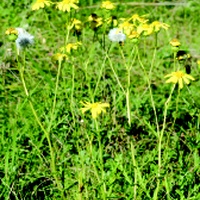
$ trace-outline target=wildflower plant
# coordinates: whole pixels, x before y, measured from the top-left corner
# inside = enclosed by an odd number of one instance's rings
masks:
[[[8,141],[13,141],[14,150],[6,149],[6,156],[2,159],[5,164],[2,178],[3,190],[7,191],[7,199],[17,198],[38,199],[35,195],[40,192],[45,198],[62,199],[101,199],[105,200],[110,198],[125,199],[151,199],[156,200],[164,198],[170,199],[195,199],[198,194],[198,187],[192,187],[198,166],[198,149],[196,145],[198,128],[191,126],[188,130],[179,124],[178,116],[194,107],[195,111],[191,118],[197,127],[199,123],[199,109],[193,97],[195,89],[194,85],[199,83],[197,78],[191,87],[187,86],[199,75],[193,60],[198,59],[198,54],[194,59],[189,52],[181,48],[188,44],[180,39],[171,39],[171,28],[170,18],[166,19],[164,15],[156,16],[157,9],[152,11],[154,15],[140,14],[140,8],[124,7],[125,2],[121,4],[110,1],[102,1],[93,7],[88,4],[83,7],[84,2],[76,0],[62,0],[58,1],[36,0],[29,7],[33,12],[50,7],[46,16],[50,26],[37,24],[41,16],[34,15],[31,30],[37,27],[37,41],[44,37],[47,43],[34,45],[36,37],[21,28],[10,28],[5,31],[6,36],[11,37],[13,42],[17,49],[16,60],[12,61],[10,71],[17,81],[9,80],[5,72],[1,78],[5,91],[1,98],[5,98],[5,115],[12,122],[10,126],[3,129],[2,144],[9,137]],[[30,195],[21,195],[30,185],[21,187],[23,176],[33,186],[34,182],[29,172],[36,174],[34,191],[30,191]],[[26,98],[15,90],[15,84],[21,85]],[[16,99],[10,102],[9,92],[17,98],[18,106],[14,107]],[[28,156],[35,159],[34,166],[38,173],[31,168],[32,162]],[[12,134],[10,139],[8,131],[14,132],[20,130],[19,135]],[[188,153],[181,148],[186,144],[189,157],[183,158]],[[191,179],[186,188],[182,181]],[[182,164],[191,159],[187,167]],[[15,160],[16,155],[20,154],[21,158]],[[187,70],[186,66],[191,64],[191,69]],[[21,150],[17,148],[22,140]],[[16,176],[21,180],[13,182]],[[168,169],[183,169],[181,173],[176,170]],[[187,90],[191,96],[187,100]],[[32,115],[36,123],[32,123]],[[41,173],[45,178],[41,181]],[[24,136],[29,141],[23,141]],[[91,101],[84,101],[87,97]],[[102,102],[96,100],[102,98]],[[180,120],[184,123],[184,117]],[[26,165],[29,161],[31,166]],[[92,32],[94,36],[92,41]]]

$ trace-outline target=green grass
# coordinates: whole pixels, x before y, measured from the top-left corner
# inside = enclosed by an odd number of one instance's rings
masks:
[[[147,37],[142,37],[138,44],[134,44],[129,38],[125,40],[124,47],[110,41],[107,36],[109,29],[104,30],[98,29],[98,39],[93,40],[93,33],[87,21],[88,16],[93,12],[103,17],[107,15],[97,7],[87,7],[85,3],[80,3],[80,10],[68,13],[57,10],[53,7],[32,11],[31,7],[32,1],[15,1],[8,3],[4,0],[1,5],[0,58],[0,131],[0,199],[38,199],[60,199],[81,200],[85,199],[150,200],[199,200],[200,159],[199,155],[200,141],[199,127],[200,117],[199,89],[200,85],[199,80],[200,69],[196,61],[200,59],[199,50],[199,21],[198,14],[200,6],[198,1],[190,1],[187,6],[140,6],[120,5],[112,12],[117,18],[124,17],[129,17],[133,14],[146,15],[150,22],[157,20],[169,24],[170,28],[166,31],[162,30],[158,33],[157,42],[157,48],[155,48],[156,40],[155,33]],[[164,76],[174,71],[174,64],[173,53],[169,41],[176,37],[181,43],[180,49],[189,52],[192,57],[190,61],[182,62],[175,61],[175,66],[184,71],[184,67],[188,62],[191,67],[191,75],[196,79],[179,91],[178,85],[166,84]],[[4,32],[10,27],[20,27],[24,28],[35,37],[34,45],[22,52],[17,57],[15,42],[9,41]],[[80,110],[83,106],[80,101],[109,103],[110,107],[106,108],[106,112],[93,119],[90,112],[83,114]],[[69,59],[61,62],[53,61],[53,56],[66,43],[76,42],[79,38],[83,45],[69,55]],[[72,17],[81,20],[84,24],[80,38],[76,37],[70,29],[68,39],[66,22]],[[105,30],[105,49],[101,39]],[[96,1],[90,1],[89,6],[96,5]],[[28,93],[24,92],[27,87]]]

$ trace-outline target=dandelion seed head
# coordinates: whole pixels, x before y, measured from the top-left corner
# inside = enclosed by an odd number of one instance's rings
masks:
[[[126,38],[126,36],[123,32],[123,31],[117,28],[112,28],[114,29],[111,29],[108,35],[109,39],[113,42],[123,42]]]
[[[24,30],[25,29],[20,28],[16,28],[16,29],[18,32],[18,38],[16,40],[16,44],[18,49],[23,49],[33,44],[34,40],[34,36],[33,36]]]

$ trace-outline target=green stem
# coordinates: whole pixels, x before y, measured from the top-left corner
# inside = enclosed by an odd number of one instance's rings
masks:
[[[124,62],[125,68],[126,66],[127,74],[127,80],[126,95],[126,99],[127,113],[128,123],[130,127],[131,125],[131,114],[130,99],[130,73],[132,66],[131,64],[131,66],[127,65],[125,57],[123,52],[121,48],[120,50],[122,51],[120,51],[122,56],[122,58]],[[132,49],[131,56],[133,51]]]
[[[98,140],[99,146],[99,151],[100,161],[101,175],[102,179],[101,181],[103,182],[102,189],[103,200],[106,200],[106,185],[104,179],[104,168],[103,157],[103,153],[101,141],[101,135],[100,135],[98,123],[96,119],[94,119],[96,129],[97,133]]]
[[[74,109],[74,91],[75,83],[74,85],[75,73],[75,68],[73,63],[72,65],[72,81],[71,96],[71,100],[70,104],[71,112],[74,124],[75,126],[75,122]]]
[[[22,66],[21,67],[18,58],[17,56],[18,64],[18,65],[20,76],[24,90],[26,95],[32,112],[34,117],[35,117],[36,121],[44,133],[48,142],[50,153],[51,160],[50,163],[50,167],[54,178],[57,186],[60,191],[62,191],[62,187],[59,180],[57,176],[57,173],[55,163],[55,155],[52,146],[50,138],[50,136],[49,132],[47,132],[39,119],[39,118],[35,109],[32,103],[30,95],[26,85],[24,76],[25,62],[25,52],[24,55],[23,61],[24,62]]]
[[[174,73],[176,70],[176,54],[175,50],[173,56],[174,68]]]
[[[164,112],[164,116],[162,129],[158,136],[158,166],[157,183],[157,187],[154,193],[154,198],[152,199],[156,200],[157,198],[160,185],[161,170],[162,166],[162,154],[161,156],[162,150],[162,140],[164,133],[166,125],[167,112],[169,107],[172,95],[176,85],[175,83],[172,88],[169,96],[166,102],[165,103]]]
[[[152,91],[151,87],[151,83],[150,78],[149,78],[144,66],[140,58],[138,47],[137,45],[136,48],[137,53],[138,57],[138,60],[144,72],[144,74],[148,84],[148,88],[150,93],[151,102],[154,113],[155,119],[156,120],[157,134],[159,134],[160,130],[159,131],[159,126],[157,114],[154,100]]]
[[[58,88],[59,79],[61,71],[61,65],[62,61],[60,60],[59,59],[58,70],[56,78],[56,82],[55,91],[53,103],[51,114],[50,120],[48,128],[48,132],[50,133],[52,125],[52,121],[53,122],[55,118],[54,113],[55,115],[55,110],[57,98],[57,94]]]
[[[133,164],[134,170],[134,200],[138,199],[137,198],[137,175],[138,177],[137,166],[135,156],[135,150],[132,140],[131,143],[131,152]]]
[[[172,126],[172,130],[173,129],[177,118],[178,106],[179,99],[180,95],[180,86],[178,89],[178,94],[176,98],[176,110],[174,116],[175,114]]]
[[[95,96],[100,82],[102,75],[103,70],[105,65],[106,57],[105,57],[102,65],[101,66],[101,67],[98,78],[95,88],[93,94],[93,99],[95,99]]]
[[[111,68],[115,77],[115,79],[116,79],[119,86],[124,94],[126,94],[126,92],[123,87],[114,69],[113,65],[109,56],[106,51],[106,57],[107,57]]]

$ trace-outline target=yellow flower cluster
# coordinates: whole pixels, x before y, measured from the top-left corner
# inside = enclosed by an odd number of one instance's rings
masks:
[[[153,34],[154,32],[156,33],[160,31],[162,29],[168,30],[168,29],[170,26],[168,24],[157,21],[151,22],[153,23],[148,23],[148,18],[147,20],[146,16],[140,16],[137,14],[133,14],[130,18],[126,19],[127,18],[122,18],[121,21],[123,21],[119,24],[119,28],[122,29],[123,29],[124,33],[131,39],[135,38],[139,38],[142,35],[147,36]]]
[[[76,9],[80,8],[75,4],[79,3],[79,1],[77,0],[64,0],[60,2],[56,2],[55,5],[56,3],[56,8],[64,12],[66,11],[69,12],[71,11],[71,8]],[[37,0],[32,6],[32,10],[37,10],[41,8],[44,8],[45,6],[49,6],[54,3],[50,2],[52,1],[46,0]]]
[[[78,42],[74,43],[69,43],[65,46],[64,46],[59,49],[61,51],[53,55],[52,59],[55,60],[59,61],[68,60],[69,58],[69,54],[71,54],[72,50],[77,50],[82,44],[81,42]]]
[[[81,42],[76,42],[74,43],[69,43],[65,46],[60,48],[60,51],[64,53],[65,52],[70,54],[72,50],[77,50],[79,46],[80,47],[82,44]]]

